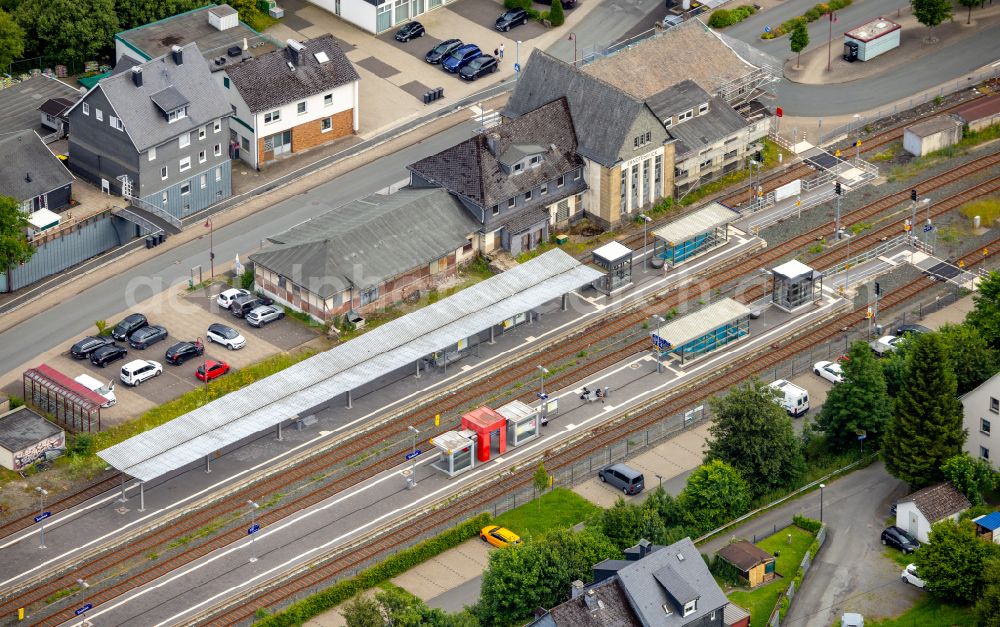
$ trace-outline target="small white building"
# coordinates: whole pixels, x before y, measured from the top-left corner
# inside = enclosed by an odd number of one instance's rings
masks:
[[[926,543],[932,525],[947,519],[958,520],[960,514],[971,506],[967,498],[949,483],[944,482],[922,489],[902,499],[897,503],[896,518],[896,526],[906,531],[922,543]]]
[[[906,151],[915,156],[919,157],[935,151],[958,143],[962,138],[962,122],[950,116],[945,115],[933,118],[905,128],[903,139],[903,146]]]
[[[455,1],[456,0],[308,0],[313,4],[368,32],[375,34],[381,33],[430,11]],[[498,4],[498,14],[501,12]]]
[[[861,61],[867,61],[892,49],[899,47],[901,28],[899,24],[884,18],[880,17],[875,20],[862,25],[845,33],[845,53],[848,46],[857,45],[857,59]]]
[[[65,434],[63,429],[23,405],[0,415],[0,465],[10,470],[19,471],[38,461],[50,450],[65,448]]]

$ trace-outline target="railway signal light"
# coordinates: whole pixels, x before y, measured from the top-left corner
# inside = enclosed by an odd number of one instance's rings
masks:
[[[916,203],[917,199],[917,190],[914,188],[910,190],[911,201]]]
[[[875,293],[876,297],[881,295],[881,291],[879,282],[875,282],[874,285],[875,289]]]
[[[836,180],[835,185],[835,192],[837,196],[842,195],[842,187],[840,182]]]

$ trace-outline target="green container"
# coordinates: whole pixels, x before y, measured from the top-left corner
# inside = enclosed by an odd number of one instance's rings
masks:
[[[568,236],[564,234],[558,234],[560,235],[556,235],[555,240],[558,245],[562,245],[568,242]]]

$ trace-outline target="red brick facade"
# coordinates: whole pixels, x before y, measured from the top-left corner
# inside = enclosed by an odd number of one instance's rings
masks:
[[[292,150],[290,154],[298,153],[315,147],[345,136],[353,134],[353,109],[348,109],[327,117],[331,118],[331,129],[325,132],[322,131],[323,118],[310,121],[291,128],[292,138]],[[262,167],[274,159],[273,154],[264,152],[265,137],[259,137],[257,149],[258,159],[258,168]]]

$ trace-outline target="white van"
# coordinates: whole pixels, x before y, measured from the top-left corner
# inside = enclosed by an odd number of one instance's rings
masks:
[[[73,379],[78,383],[82,385],[88,389],[105,398],[107,402],[101,405],[101,407],[110,407],[116,404],[115,386],[114,382],[110,381],[105,385],[98,380],[86,374],[82,374]]]
[[[162,365],[156,361],[144,360],[133,360],[122,367],[120,375],[121,381],[127,385],[132,386],[136,386],[148,379],[160,375],[163,370]]]
[[[778,403],[793,417],[799,417],[806,413],[810,408],[808,391],[782,378],[771,383],[769,386],[780,394],[777,399]]]

